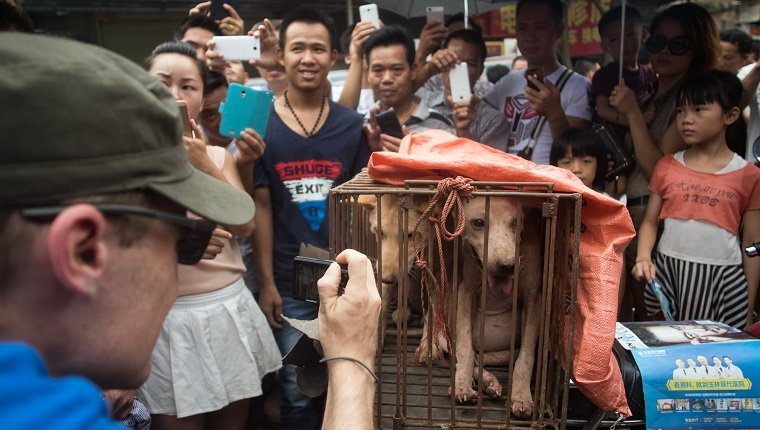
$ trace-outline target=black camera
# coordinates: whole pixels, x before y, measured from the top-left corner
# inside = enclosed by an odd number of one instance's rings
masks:
[[[298,256],[293,259],[293,289],[292,294],[294,298],[313,303],[319,303],[319,296],[317,286],[317,282],[325,273],[329,267],[335,261],[324,259],[320,259]],[[338,288],[338,297],[344,294],[348,280],[348,274],[347,265],[341,265],[341,279]]]

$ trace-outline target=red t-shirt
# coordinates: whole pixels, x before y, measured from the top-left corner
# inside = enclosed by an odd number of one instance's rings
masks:
[[[674,155],[668,155],[658,161],[650,181],[649,187],[652,192],[662,196],[663,201],[659,218],[689,219],[710,222],[734,234],[738,234],[743,214],[749,210],[760,209],[760,169],[748,163],[742,168],[723,174],[707,173],[691,170],[675,159]]]

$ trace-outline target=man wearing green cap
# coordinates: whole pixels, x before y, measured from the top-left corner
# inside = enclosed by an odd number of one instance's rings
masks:
[[[203,255],[215,225],[234,226],[245,224],[254,216],[254,206],[249,196],[191,167],[181,141],[181,125],[177,104],[165,86],[131,62],[106,50],[62,39],[34,35],[0,34],[0,101],[6,108],[0,119],[0,343],[0,421],[2,428],[121,428],[109,419],[101,388],[135,388],[144,382],[149,372],[149,358],[163,320],[176,296],[177,286],[176,264],[195,264]],[[336,259],[349,265],[350,279],[345,296],[337,297],[338,274],[321,280],[320,293],[330,309],[323,309],[326,350],[366,361],[373,355],[380,302],[366,256],[347,250]],[[342,419],[355,395],[336,382],[333,396],[347,407],[335,408],[329,423]],[[366,346],[343,347],[350,338],[367,338]],[[350,380],[358,370],[349,367],[339,372]],[[204,219],[186,218],[187,210]],[[356,322],[349,315],[361,315]]]
[[[149,357],[162,322],[175,297],[177,288],[176,263],[195,264],[202,256],[215,225],[235,226],[247,223],[255,212],[249,196],[191,167],[181,141],[179,111],[172,95],[163,85],[129,61],[105,50],[61,39],[15,34],[0,35],[0,99],[7,108],[0,120],[0,247],[0,388],[0,416],[4,428],[49,428],[52,422],[67,429],[109,422],[99,389],[77,376],[52,381],[47,375],[84,375],[102,388],[136,388],[149,374]],[[186,218],[187,210],[202,216],[203,220]]]

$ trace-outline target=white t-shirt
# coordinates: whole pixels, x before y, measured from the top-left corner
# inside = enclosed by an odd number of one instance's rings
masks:
[[[503,113],[509,124],[509,129],[507,141],[507,152],[517,154],[530,143],[530,136],[540,117],[538,113],[532,109],[524,93],[526,82],[523,70],[507,74],[498,81],[493,90],[486,95],[485,100]],[[575,117],[591,121],[592,113],[588,100],[589,83],[585,78],[576,73],[572,73],[561,92],[561,105],[567,117]],[[550,155],[553,139],[549,125],[547,120],[544,125],[533,147],[533,161],[539,164],[550,164]],[[552,83],[556,83],[566,67],[560,66],[547,77]]]

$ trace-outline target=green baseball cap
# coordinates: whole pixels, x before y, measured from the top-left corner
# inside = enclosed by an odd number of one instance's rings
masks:
[[[105,49],[60,38],[36,35],[2,33],[0,39],[0,102],[3,107],[0,126],[0,208],[16,208],[45,204],[82,196],[149,188],[208,220],[225,225],[243,225],[253,217],[254,205],[250,196],[192,167],[182,143],[182,127],[178,105],[169,90],[135,63]]]

